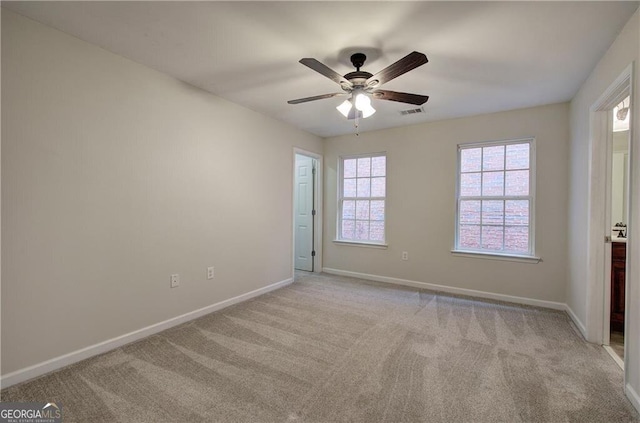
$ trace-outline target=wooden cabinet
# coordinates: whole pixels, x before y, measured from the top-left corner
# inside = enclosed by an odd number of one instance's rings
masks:
[[[611,331],[624,332],[625,293],[625,289],[626,249],[626,243],[614,242],[612,244],[611,284],[611,306],[610,325]]]

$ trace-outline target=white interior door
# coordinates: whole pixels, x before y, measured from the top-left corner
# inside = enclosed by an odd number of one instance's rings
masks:
[[[313,271],[314,219],[314,175],[315,171],[314,166],[315,159],[307,156],[297,154],[295,164],[295,175],[296,177],[294,199],[295,205],[295,268],[299,270]]]

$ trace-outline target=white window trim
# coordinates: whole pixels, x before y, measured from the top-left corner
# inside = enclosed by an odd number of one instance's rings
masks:
[[[469,250],[451,250],[451,253],[455,256],[475,258],[485,259],[489,259],[505,261],[509,261],[531,263],[538,263],[542,261],[542,258],[535,256],[524,255],[520,255],[509,253],[503,253],[487,251]]]
[[[338,245],[346,246],[361,247],[381,249],[387,249],[389,245],[382,243],[366,242],[352,241],[335,239],[333,242]]]
[[[536,255],[535,233],[536,181],[536,141],[535,137],[527,137],[525,138],[500,140],[465,143],[458,145],[457,154],[456,181],[456,201],[454,246],[451,251],[452,254],[463,257],[469,257],[511,261],[530,262],[537,263],[543,260]],[[529,199],[530,203],[529,216],[529,253],[525,254],[488,250],[459,248],[459,217],[460,197],[461,153],[462,149],[514,144],[528,142],[530,146],[529,183]],[[508,200],[510,196],[480,197],[483,199],[501,199]],[[520,198],[523,196],[516,196]]]
[[[348,246],[381,248],[385,249],[388,247],[387,240],[387,197],[388,177],[387,173],[388,165],[386,150],[381,152],[377,152],[338,156],[338,176],[337,180],[338,184],[337,214],[336,235],[333,243]],[[342,220],[342,208],[344,199],[343,190],[344,186],[343,179],[343,165],[345,160],[372,157],[385,156],[385,197],[367,197],[361,199],[374,200],[385,200],[384,221],[384,238],[381,242],[360,240],[340,239]]]

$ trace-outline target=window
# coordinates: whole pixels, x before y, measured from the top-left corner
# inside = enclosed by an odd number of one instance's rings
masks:
[[[534,188],[534,139],[501,142],[460,145],[458,156],[458,196],[457,200],[456,241],[455,250],[462,251],[493,253],[509,255],[530,256],[534,255],[533,232]]]
[[[386,156],[384,152],[375,154],[344,157],[340,157],[339,186],[338,228],[338,241],[380,244],[384,244],[385,238]]]

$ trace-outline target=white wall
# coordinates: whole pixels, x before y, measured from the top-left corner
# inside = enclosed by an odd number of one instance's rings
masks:
[[[291,277],[293,146],[322,153],[321,139],[211,95],[179,81],[3,9],[2,22],[2,375],[6,374]],[[169,274],[180,273],[181,287],[169,289]],[[215,281],[206,281],[206,267],[215,265]]]
[[[334,138],[325,140],[325,202],[324,267],[390,277],[547,301],[564,302],[566,253],[567,168],[569,135],[568,118],[568,103],[560,104],[437,122]],[[544,261],[535,264],[453,256],[450,251],[454,245],[457,144],[468,142],[522,138],[536,136],[537,160],[536,220],[536,252]],[[337,164],[339,155],[386,151],[388,167],[387,239],[389,246],[387,250],[333,244],[336,233]],[[401,261],[401,251],[409,251],[410,261]]]
[[[589,184],[589,154],[590,108],[603,93],[632,62],[636,62],[634,89],[632,122],[640,122],[639,101],[640,78],[638,76],[637,61],[640,56],[639,33],[639,12],[636,11],[605,55],[600,61],[571,103],[570,114],[571,135],[570,154],[570,179],[568,259],[567,303],[582,322],[588,323],[587,296],[588,264],[587,244]],[[640,171],[640,141],[637,123],[632,133],[630,158],[631,176],[631,194],[630,236],[628,244],[628,271],[627,275],[630,285],[627,295],[630,299],[630,311],[625,341],[628,345],[626,371],[628,386],[640,393]],[[640,406],[636,399],[636,407]]]

